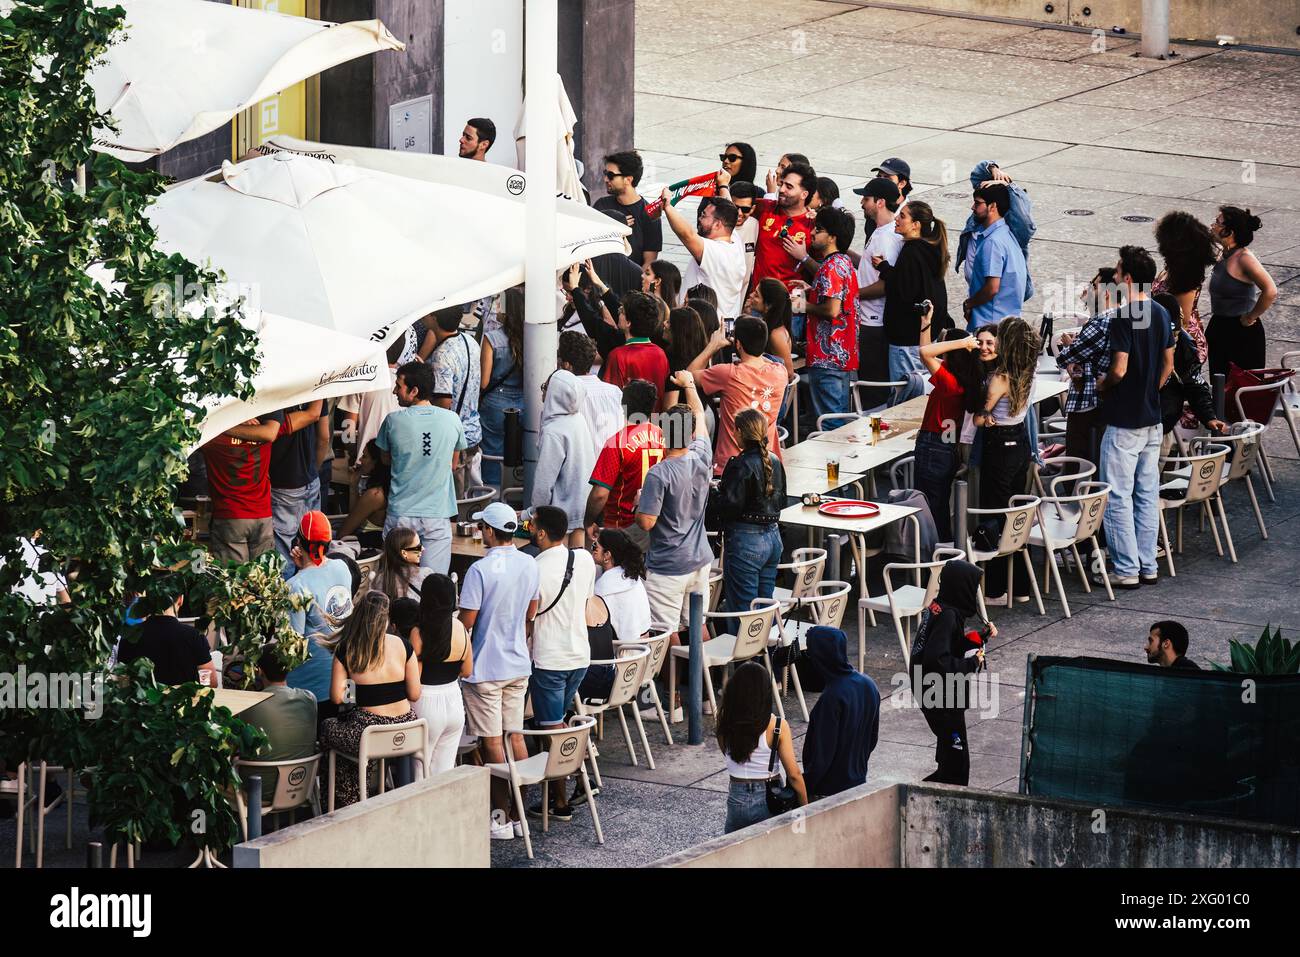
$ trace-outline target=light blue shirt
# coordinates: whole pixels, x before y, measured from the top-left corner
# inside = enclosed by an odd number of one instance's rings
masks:
[[[329,701],[333,655],[330,651],[319,643],[317,637],[327,637],[335,633],[352,611],[352,592],[351,571],[345,562],[337,559],[328,559],[319,566],[309,566],[298,571],[288,582],[291,591],[310,595],[313,600],[307,610],[290,612],[290,623],[295,631],[308,638],[309,659],[288,674],[286,681],[289,687],[308,690],[321,702]]]
[[[450,518],[457,515],[456,493],[451,466],[452,452],[468,447],[460,418],[454,412],[431,405],[416,405],[391,412],[384,420],[376,440],[378,448],[391,454],[391,481],[387,511],[390,516],[418,518]]]
[[[976,295],[989,277],[1000,277],[1001,281],[998,292],[991,301],[973,309],[969,328],[973,330],[997,322],[1009,316],[1020,316],[1023,307],[1027,270],[1025,260],[1017,240],[1003,219],[974,235],[975,249],[968,290],[970,296]]]
[[[531,657],[527,643],[525,624],[528,604],[539,597],[539,570],[536,560],[511,546],[488,548],[484,557],[469,567],[460,595],[460,608],[479,612],[472,631],[474,669],[467,682],[503,681],[530,676],[532,669]]]

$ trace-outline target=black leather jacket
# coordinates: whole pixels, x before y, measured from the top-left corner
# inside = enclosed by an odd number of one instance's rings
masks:
[[[1176,329],[1174,370],[1160,393],[1163,432],[1170,432],[1183,413],[1184,402],[1188,403],[1202,425],[1216,418],[1211,387],[1206,379],[1193,341],[1187,333]]]
[[[737,522],[756,524],[768,524],[777,522],[786,502],[784,470],[780,460],[771,455],[773,492],[771,496],[765,495],[762,462],[758,448],[751,446],[740,454],[731,458],[724,469],[719,490],[719,514],[724,526]]]

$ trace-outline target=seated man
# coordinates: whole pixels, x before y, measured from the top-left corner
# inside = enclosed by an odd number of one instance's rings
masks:
[[[317,703],[313,693],[304,689],[289,688],[286,683],[287,671],[279,658],[275,643],[263,646],[257,665],[262,682],[262,690],[273,695],[241,713],[240,718],[265,733],[268,740],[255,756],[248,756],[248,760],[275,762],[307,758],[317,753]],[[265,769],[260,772],[263,782],[262,792],[265,800],[269,800],[276,785],[277,771]]]
[[[1155,623],[1150,628],[1145,648],[1148,662],[1159,667],[1200,670],[1200,666],[1186,656],[1189,645],[1189,636],[1185,627],[1177,621],[1168,620]]]
[[[172,685],[204,681],[200,673],[207,673],[206,683],[215,688],[218,682],[207,639],[196,629],[179,621],[177,614],[184,602],[184,595],[178,594],[172,598],[152,599],[140,597],[136,608],[150,612],[135,639],[129,635],[123,638],[118,649],[118,662],[123,664],[146,658],[153,662],[155,679],[159,684]]]

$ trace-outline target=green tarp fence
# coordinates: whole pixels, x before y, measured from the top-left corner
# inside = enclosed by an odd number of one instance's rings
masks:
[[[1033,657],[1028,664],[1025,728],[1022,752],[1021,793],[1110,805],[1125,805],[1294,826],[1300,825],[1300,676],[1254,676],[1208,671],[1173,670],[1097,658]]]

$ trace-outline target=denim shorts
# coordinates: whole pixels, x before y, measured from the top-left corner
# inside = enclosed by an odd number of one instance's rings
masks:
[[[554,671],[534,668],[529,685],[534,720],[540,725],[557,725],[563,722],[586,672],[586,668],[562,671]]]
[[[724,833],[729,833],[768,819],[771,815],[767,805],[767,779],[743,780],[732,778],[730,784]]]

